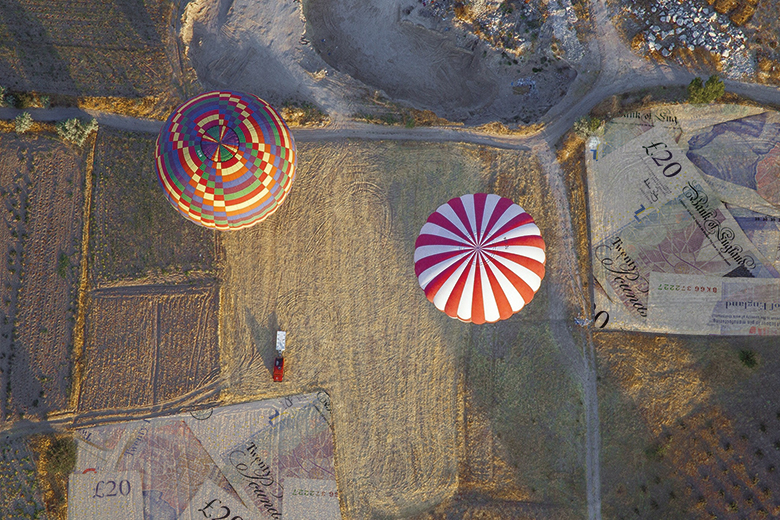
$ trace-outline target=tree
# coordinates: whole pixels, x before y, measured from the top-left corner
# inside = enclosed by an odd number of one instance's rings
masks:
[[[704,84],[701,78],[697,77],[693,79],[687,88],[688,94],[688,99],[689,103],[701,104],[705,103],[709,103],[718,99],[725,93],[725,87],[722,81],[716,75],[712,75]]]

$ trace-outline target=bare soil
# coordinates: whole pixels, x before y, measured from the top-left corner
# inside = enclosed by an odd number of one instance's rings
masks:
[[[200,0],[188,5],[182,28],[183,41],[187,46],[187,54],[203,85],[209,88],[233,88],[252,92],[275,104],[294,98],[313,103],[336,119],[374,111],[376,92],[418,110],[429,110],[442,118],[476,124],[497,120],[514,124],[535,122],[565,95],[577,72],[557,44],[553,45],[555,31],[551,25],[536,29],[539,37],[532,50],[521,55],[509,54],[479,39],[467,29],[453,24],[453,12],[417,16],[417,4],[406,0],[281,3],[265,0],[260,2],[219,0],[215,2]]]
[[[8,234],[4,291],[11,329],[3,332],[4,377],[7,414],[41,416],[46,413],[62,409],[66,404],[70,373],[69,366],[72,338],[81,239],[83,180],[86,156],[85,151],[44,136],[20,137],[12,135],[2,135],[3,163],[0,169],[8,178],[4,187],[6,212],[3,232]]]
[[[78,407],[81,412],[110,409],[118,411],[123,409],[160,404],[195,390],[215,380],[219,374],[219,362],[217,342],[218,289],[213,285],[166,287],[148,285],[98,290],[92,293],[87,321],[87,340],[84,353],[85,367]]]
[[[181,63],[177,54],[177,45],[169,28],[174,11],[173,2],[166,0],[51,2],[44,0],[3,0],[0,4],[4,24],[0,27],[0,68],[4,71],[2,86],[18,91],[34,91],[52,94],[139,97],[150,95],[180,97],[183,88]]]

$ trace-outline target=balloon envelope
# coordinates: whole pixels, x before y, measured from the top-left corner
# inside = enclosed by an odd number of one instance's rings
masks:
[[[415,243],[415,274],[428,299],[449,316],[466,322],[483,323],[505,319],[522,309],[533,297],[540,285],[545,273],[545,244],[532,217],[511,200],[492,194],[471,194],[452,199],[438,208],[428,219]]]
[[[169,202],[187,218],[202,226],[224,230],[248,227],[270,216],[286,198],[295,175],[296,163],[296,147],[289,129],[276,111],[269,105],[255,95],[228,91],[212,91],[192,98],[174,111],[164,125],[157,140],[156,151],[156,167],[159,181]]]

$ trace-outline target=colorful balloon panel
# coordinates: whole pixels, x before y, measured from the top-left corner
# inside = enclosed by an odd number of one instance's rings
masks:
[[[202,226],[224,230],[240,229],[258,223],[272,214],[284,200],[289,192],[296,171],[296,147],[289,129],[278,113],[264,101],[254,95],[229,91],[214,91],[202,94],[187,101],[172,113],[161,130],[156,147],[156,167],[159,181],[169,202],[187,218]]]
[[[545,244],[532,217],[513,201],[493,194],[469,194],[451,200],[441,206],[428,218],[415,243],[415,274],[429,301],[449,316],[463,321],[481,324],[505,319],[522,309],[533,297],[539,288],[545,273]]]

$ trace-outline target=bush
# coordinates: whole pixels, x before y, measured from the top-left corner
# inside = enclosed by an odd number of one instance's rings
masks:
[[[693,79],[687,88],[688,94],[688,99],[689,103],[701,104],[705,103],[709,103],[718,99],[725,93],[725,87],[722,81],[716,75],[712,75],[704,84],[701,78],[697,77]]]
[[[749,350],[741,350],[739,353],[739,359],[745,366],[749,368],[753,368],[757,365],[757,361],[756,356],[754,352]]]
[[[577,135],[583,138],[587,138],[590,135],[599,133],[603,129],[604,123],[601,119],[594,117],[583,116],[574,123],[573,130]]]
[[[26,111],[16,116],[14,120],[16,133],[21,134],[25,133],[27,131],[32,127],[33,121],[30,113]]]
[[[56,128],[58,136],[62,139],[73,143],[82,147],[86,139],[93,131],[97,131],[98,127],[97,121],[93,118],[88,121],[85,121],[75,118],[56,123]]]

